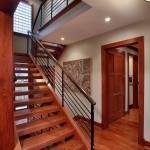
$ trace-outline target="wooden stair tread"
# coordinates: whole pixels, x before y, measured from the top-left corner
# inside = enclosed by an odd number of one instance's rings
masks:
[[[16,76],[16,79],[19,79],[17,80],[22,79],[40,79],[44,78],[40,75],[38,76]]]
[[[28,95],[37,94],[43,94],[50,93],[50,89],[48,88],[44,88],[42,89],[30,90],[18,91],[14,91],[14,96]]]
[[[29,57],[29,55],[25,53],[22,53],[14,52],[14,56],[18,56],[23,57],[24,56]]]
[[[36,70],[14,70],[14,73],[38,73],[40,71]]]
[[[57,50],[53,50],[55,51],[48,51],[48,53],[54,54],[58,54]],[[37,53],[38,54],[43,54],[43,51],[42,50],[38,50]]]
[[[16,68],[35,68],[36,66],[35,65],[31,63],[30,65],[30,63],[26,64],[20,63],[15,63],[14,66]]]
[[[22,148],[22,150],[36,150],[41,149],[49,145],[53,145],[52,144],[60,141],[74,134],[75,132],[74,128],[69,125],[64,125],[64,126],[54,130],[43,133],[33,137],[31,137],[27,139],[22,140],[20,141]]]
[[[16,87],[20,87],[33,86],[38,86],[47,85],[46,82],[29,82],[27,83],[15,83],[14,86]]]
[[[14,58],[14,63],[30,63],[33,62],[29,59],[24,59]]]
[[[18,100],[14,101],[14,103],[15,107],[29,105],[36,104],[40,104],[48,102],[52,102],[56,99],[53,97],[44,97],[40,98],[34,98],[22,100]]]
[[[14,58],[14,63],[22,63],[26,62],[27,63],[31,63],[31,60],[29,59],[25,59],[25,60],[17,58]]]
[[[50,149],[53,150],[83,150],[84,145],[82,141],[78,138],[76,137],[74,137],[68,141],[64,142],[65,143],[60,144],[57,146],[53,148]]]
[[[60,110],[60,106],[56,104],[53,104],[49,105],[36,108],[22,110],[16,111],[14,112],[14,116],[15,120],[18,120],[34,116],[41,115],[49,113],[56,112]]]
[[[65,123],[66,121],[66,117],[64,115],[60,114],[55,114],[57,115],[47,117],[43,119],[41,119],[27,123],[19,125],[16,126],[19,137],[20,136],[35,132],[39,130],[45,129],[46,128],[51,127],[55,125],[62,124],[60,123]]]

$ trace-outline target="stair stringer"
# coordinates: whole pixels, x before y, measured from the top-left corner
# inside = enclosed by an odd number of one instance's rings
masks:
[[[16,125],[14,123],[14,142],[15,146],[14,144],[14,150],[22,150],[21,147],[20,141],[16,130]]]
[[[60,105],[62,111],[65,115],[67,119],[71,124],[75,130],[77,134],[80,138],[81,140],[84,144],[84,150],[90,150],[90,142],[89,144],[88,140],[86,140],[84,135],[83,135],[81,131],[77,125],[74,121],[67,109],[64,107],[62,107],[61,101],[60,99],[55,92],[53,88],[50,84],[46,85],[48,86],[57,103]],[[33,62],[36,67],[40,73],[43,78],[46,82],[47,83],[48,81],[46,77],[41,69],[35,62],[32,56],[30,55],[29,55]]]

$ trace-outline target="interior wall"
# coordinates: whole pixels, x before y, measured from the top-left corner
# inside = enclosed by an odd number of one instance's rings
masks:
[[[129,85],[129,105],[132,105],[133,103],[133,85],[131,82]],[[129,77],[133,77],[133,56],[129,56]],[[132,79],[133,81],[133,78]]]
[[[150,141],[150,129],[149,131],[150,121],[149,114],[150,112],[149,107],[150,103],[149,99],[150,95],[149,89],[150,81],[149,77],[150,75],[150,62],[149,58],[150,54],[149,48],[150,50],[149,40],[150,42],[150,19],[141,22],[123,27],[94,37],[76,43],[69,46],[68,47],[63,53],[60,59],[59,60],[61,64],[65,61],[69,61],[78,59],[91,58],[92,58],[91,89],[91,97],[96,101],[95,112],[95,121],[102,123],[102,101],[101,70],[101,46],[104,45],[116,42],[133,38],[141,36],[144,36],[144,45],[145,49],[144,53],[145,57],[144,64],[145,62],[144,83],[144,90],[145,88],[144,95],[144,103],[145,107],[144,114],[144,138],[149,141]]]
[[[27,52],[27,36],[26,35],[22,35],[14,34],[14,52],[25,53]],[[41,1],[39,0],[28,0],[30,4],[31,3],[33,6],[33,23],[35,19],[40,5],[41,3]]]

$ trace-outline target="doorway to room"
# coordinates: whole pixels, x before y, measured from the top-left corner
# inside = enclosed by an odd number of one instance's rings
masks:
[[[144,66],[144,37],[140,37],[132,39],[123,41],[110,44],[102,46],[102,128],[107,129],[109,124],[115,120],[116,120],[120,118],[129,112],[130,103],[129,98],[130,95],[128,93],[130,92],[129,85],[130,83],[134,84],[133,90],[133,94],[135,94],[134,98],[133,99],[133,105],[136,109],[137,108],[139,107],[138,116],[138,143],[141,144],[143,143],[143,139],[144,117]],[[130,48],[134,46],[132,45],[136,45],[137,52],[138,56],[138,57],[133,55],[133,76],[129,75],[129,69],[125,73],[125,64],[129,67],[129,58],[130,58],[127,52],[126,51],[122,51],[122,47]],[[125,62],[125,56],[126,54],[126,58],[128,58],[128,62]],[[139,68],[139,72],[138,74],[138,70]],[[139,85],[138,83],[139,80]]]
[[[127,60],[128,58],[128,111],[129,111],[134,108],[138,109],[139,108],[138,99],[139,92],[137,91],[139,91],[138,88],[138,73],[139,75],[138,68],[138,52],[137,53],[137,54],[128,53]],[[138,51],[138,48],[137,50]]]

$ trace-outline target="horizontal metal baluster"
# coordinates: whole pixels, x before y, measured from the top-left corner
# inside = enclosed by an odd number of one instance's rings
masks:
[[[78,114],[77,111],[74,108],[74,107],[70,104],[70,102],[65,100],[66,104],[68,104],[69,106],[68,107],[70,108],[71,111],[73,109],[76,112],[76,114]],[[85,131],[90,138],[90,134],[88,133],[87,130],[82,126]],[[71,106],[71,108],[69,106]],[[72,111],[72,112],[74,112]],[[69,104],[68,104],[69,103]],[[70,104],[70,105],[69,104]]]
[[[84,112],[89,119],[90,119],[90,118],[87,113],[83,110],[83,109],[79,104],[80,107]],[[72,100],[72,98],[68,95],[70,94],[66,93],[68,97]],[[74,102],[72,103],[77,107]],[[80,111],[78,107],[77,109]],[[75,99],[74,99],[75,101],[77,100]],[[82,113],[81,114],[84,116]],[[72,95],[71,94],[71,96],[72,96]]]
[[[71,96],[77,103],[82,110],[82,107],[75,98],[66,87],[67,86],[64,86],[65,90],[66,88],[67,90]],[[83,103],[83,105],[85,108],[86,109],[87,109],[85,105]],[[90,118],[86,112],[87,117],[90,119]],[[63,82],[68,85],[65,81]],[[54,71],[53,73],[56,75]],[[88,112],[90,113],[89,109]],[[59,81],[62,82],[62,80]],[[53,71],[53,70],[52,69],[52,71]],[[74,92],[73,93],[74,95]]]
[[[64,93],[64,100],[66,98],[68,101],[65,100],[65,102],[69,102],[69,103],[76,112],[77,112],[77,111],[73,106],[72,104],[68,99]],[[85,125],[87,124],[83,123],[89,131],[91,130]],[[82,113],[82,112],[79,111],[83,116],[84,116]],[[77,107],[76,106],[76,108],[77,108]],[[79,115],[79,114],[78,113],[78,115]]]

